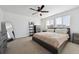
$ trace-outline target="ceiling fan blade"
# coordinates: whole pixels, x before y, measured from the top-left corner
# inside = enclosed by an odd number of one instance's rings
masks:
[[[39,6],[37,11],[41,11],[44,7],[44,6],[43,4],[40,8]]]
[[[32,8],[29,9],[36,11],[38,11]]]
[[[50,11],[39,11],[43,13],[48,13]]]
[[[44,7],[44,5],[42,5],[40,9],[42,10]]]
[[[36,12],[34,13],[31,14],[34,15],[38,13],[39,12]]]

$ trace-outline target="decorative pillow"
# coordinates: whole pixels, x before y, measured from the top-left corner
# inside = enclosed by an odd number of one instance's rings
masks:
[[[55,29],[55,31],[56,33],[67,34],[68,30],[66,29]]]
[[[47,32],[54,32],[54,29],[47,29]]]

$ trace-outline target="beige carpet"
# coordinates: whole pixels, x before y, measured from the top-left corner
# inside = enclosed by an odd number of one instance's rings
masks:
[[[68,43],[65,47],[62,52],[62,54],[79,54],[79,44],[71,43],[73,42],[68,42]]]
[[[27,38],[23,38],[17,39],[13,41],[8,43],[8,45],[7,52],[5,53],[12,54],[41,54],[45,53],[46,54],[51,53],[49,52],[38,44],[36,42],[32,41],[32,38],[30,37],[25,37]]]
[[[7,54],[49,54],[51,53],[44,48],[35,42],[31,40],[33,39],[30,37],[25,37],[27,38],[22,38],[16,39],[13,41],[8,43],[8,47],[6,53]],[[69,42],[68,43],[65,47],[62,52],[62,54],[70,54],[79,53],[79,45]]]

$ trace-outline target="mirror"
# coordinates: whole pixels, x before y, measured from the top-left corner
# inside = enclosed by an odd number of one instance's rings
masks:
[[[5,23],[7,32],[8,37],[9,41],[11,38],[12,40],[15,39],[15,36],[13,27],[11,23],[7,22]]]

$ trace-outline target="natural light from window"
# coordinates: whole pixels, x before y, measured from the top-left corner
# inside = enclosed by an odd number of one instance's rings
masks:
[[[70,16],[68,15],[64,16],[63,16],[55,18],[55,20],[48,20],[46,21],[46,25],[50,25],[61,26],[70,26]]]

